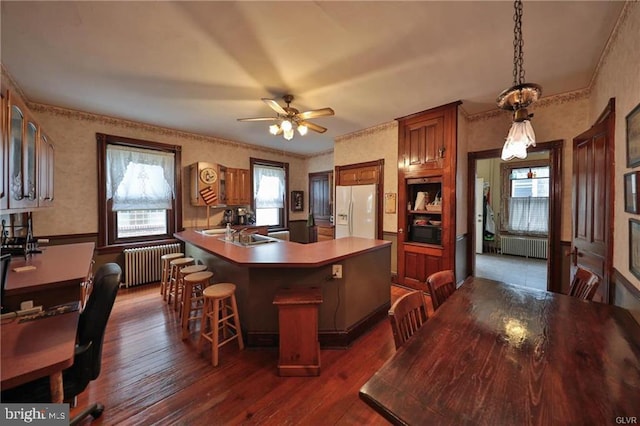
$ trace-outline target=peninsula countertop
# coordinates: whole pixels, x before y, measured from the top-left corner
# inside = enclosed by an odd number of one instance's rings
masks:
[[[315,268],[333,263],[357,254],[378,250],[391,245],[390,241],[353,237],[349,237],[307,244],[283,241],[247,247],[243,247],[221,240],[222,235],[205,235],[194,230],[186,230],[173,234],[176,238],[240,266],[257,267],[290,267]]]

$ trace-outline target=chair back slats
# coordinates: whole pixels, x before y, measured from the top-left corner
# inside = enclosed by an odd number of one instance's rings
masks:
[[[434,273],[427,278],[427,282],[434,310],[434,311],[438,309],[440,305],[446,301],[449,296],[456,290],[455,277],[452,270],[445,270]]]
[[[570,288],[569,295],[584,300],[592,300],[599,285],[600,279],[596,274],[584,268],[578,266]]]
[[[424,297],[421,291],[417,291],[401,296],[393,305],[389,311],[389,318],[394,338],[395,346],[397,350],[405,342],[414,335],[417,330],[427,321],[428,317],[427,311],[424,302]]]

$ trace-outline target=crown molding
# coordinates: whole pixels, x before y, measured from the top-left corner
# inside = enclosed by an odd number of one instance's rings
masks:
[[[333,142],[344,142],[349,140],[372,135],[386,131],[390,129],[397,129],[398,124],[396,120],[384,123],[364,129],[336,137]]]

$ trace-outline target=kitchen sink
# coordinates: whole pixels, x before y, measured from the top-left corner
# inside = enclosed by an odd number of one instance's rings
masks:
[[[221,240],[238,246],[249,247],[263,244],[268,243],[278,242],[282,240],[259,234],[247,234],[243,235],[234,235],[234,241],[227,241],[224,237],[219,239]]]

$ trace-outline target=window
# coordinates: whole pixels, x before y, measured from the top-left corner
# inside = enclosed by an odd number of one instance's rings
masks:
[[[102,134],[97,134],[99,169],[99,243],[101,247],[117,246],[118,250],[123,247],[141,242],[169,240],[173,238],[173,233],[181,228],[182,217],[181,210],[180,171],[181,150],[179,146],[169,145]]]
[[[504,192],[503,201],[503,230],[514,233],[523,234],[546,235],[548,231],[549,215],[550,169],[547,163],[536,162],[531,164],[503,165]]]
[[[276,162],[251,158],[250,162],[252,181],[253,205],[256,217],[256,225],[261,226],[268,226],[271,228],[287,228],[288,163]]]

